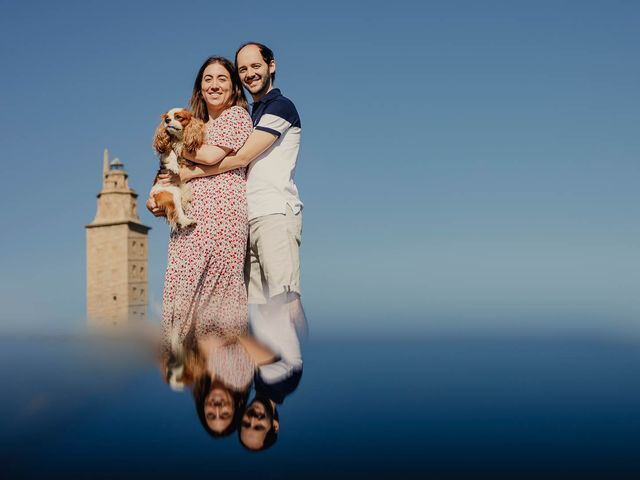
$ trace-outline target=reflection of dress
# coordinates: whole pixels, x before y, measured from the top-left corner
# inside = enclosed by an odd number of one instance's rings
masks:
[[[242,345],[238,343],[212,348],[208,354],[208,370],[214,379],[218,380],[224,384],[229,388],[236,391],[245,391],[249,386],[253,378],[256,366],[251,359]]]
[[[196,336],[211,334],[222,337],[233,337],[247,333],[247,299],[243,273],[248,231],[245,169],[237,169],[219,175],[193,179],[190,183],[194,197],[185,212],[198,223],[195,227],[180,229],[170,235],[168,251],[168,260],[164,286],[162,328],[166,338],[175,333],[182,341],[193,326]],[[226,147],[236,151],[242,146],[252,131],[252,123],[247,111],[239,107],[232,107],[225,111],[207,128],[206,143]]]

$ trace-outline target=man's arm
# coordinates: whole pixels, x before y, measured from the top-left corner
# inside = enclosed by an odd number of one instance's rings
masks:
[[[244,348],[249,356],[257,366],[260,366],[272,363],[276,360],[276,355],[265,346],[261,344],[251,337],[243,336],[238,337],[238,341]]]
[[[246,166],[252,161],[274,144],[278,137],[274,134],[260,130],[254,130],[237,153],[228,155],[216,164],[202,165],[197,165],[185,167],[181,167],[180,175],[182,182],[187,181],[193,178],[215,175]],[[186,155],[185,158],[190,158]],[[201,148],[198,153],[202,150]]]

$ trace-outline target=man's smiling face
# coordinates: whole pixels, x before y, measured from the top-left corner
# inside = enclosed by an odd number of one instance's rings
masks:
[[[238,72],[243,85],[250,92],[254,99],[258,99],[268,92],[271,87],[271,74],[275,72],[275,61],[271,61],[268,65],[264,60],[257,45],[247,45],[238,52],[237,57],[237,62]]]
[[[271,412],[265,406],[262,402],[256,399],[251,404],[247,409],[242,418],[240,428],[240,441],[245,447],[251,450],[259,450],[263,448],[267,435],[272,428],[277,432],[279,431],[279,424],[278,420],[273,419]]]

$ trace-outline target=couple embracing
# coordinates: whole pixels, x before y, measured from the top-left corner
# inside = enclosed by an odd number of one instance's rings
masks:
[[[231,341],[247,334],[249,313],[253,335],[281,359],[264,370],[265,376],[278,377],[302,368],[302,358],[294,324],[304,318],[300,297],[299,247],[301,242],[302,204],[293,178],[300,144],[301,124],[295,105],[273,86],[276,68],[273,52],[264,45],[252,42],[240,47],[235,56],[235,65],[223,57],[210,57],[200,68],[194,83],[190,104],[193,114],[205,122],[205,144],[194,153],[183,151],[183,156],[194,164],[180,168],[180,179],[169,174],[159,175],[159,181],[166,185],[189,181],[193,197],[186,213],[197,222],[195,226],[173,231],[170,236],[163,299],[162,329],[165,337],[183,341],[191,334],[199,338],[213,336]],[[150,197],[146,207],[157,217],[165,214]],[[250,115],[243,87],[252,95],[253,105]]]

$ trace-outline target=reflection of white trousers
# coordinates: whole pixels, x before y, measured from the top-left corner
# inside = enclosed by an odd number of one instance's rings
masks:
[[[260,368],[260,374],[267,383],[288,377],[292,372],[302,368],[302,358],[299,340],[289,313],[289,306],[286,302],[286,295],[280,295],[271,299],[267,305],[249,304],[249,310],[250,324],[254,337],[260,342],[280,357],[280,361]]]

